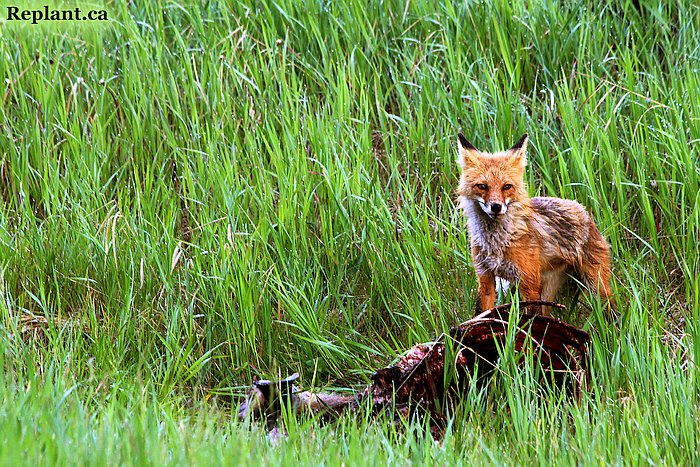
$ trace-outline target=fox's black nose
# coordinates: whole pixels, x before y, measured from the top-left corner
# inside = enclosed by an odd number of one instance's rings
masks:
[[[491,206],[491,212],[495,214],[497,214],[501,212],[501,204],[496,203],[492,203]]]

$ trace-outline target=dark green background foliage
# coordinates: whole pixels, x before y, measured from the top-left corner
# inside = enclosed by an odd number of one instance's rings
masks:
[[[93,461],[125,463],[282,460],[363,462],[450,461],[475,458],[485,462],[657,461],[689,462],[696,451],[699,267],[700,9],[694,2],[565,2],[309,1],[105,4],[111,21],[92,25],[0,25],[0,155],[0,360],[2,364],[0,424],[11,425],[2,457],[19,445],[40,462]],[[368,421],[349,420],[334,428],[300,425],[281,450],[268,451],[262,433],[226,421],[229,408],[208,403],[210,394],[241,394],[252,377],[301,372],[306,385],[366,383],[368,374],[417,342],[426,341],[473,314],[475,287],[464,220],[455,209],[457,131],[486,151],[502,149],[529,132],[529,193],[576,198],[590,210],[612,247],[615,297],[622,319],[614,325],[603,319],[599,303],[584,293],[588,305],[559,316],[593,332],[591,391],[578,406],[551,394],[550,410],[533,393],[535,383],[520,375],[491,394],[473,394],[442,447],[427,443],[411,430],[401,435]],[[127,444],[115,443],[122,424],[137,433]]]

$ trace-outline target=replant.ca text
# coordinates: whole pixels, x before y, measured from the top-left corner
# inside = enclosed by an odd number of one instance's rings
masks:
[[[54,21],[108,21],[107,10],[93,10],[83,11],[79,6],[72,9],[51,9],[48,5],[44,5],[41,9],[22,9],[17,6],[6,6],[6,21],[12,21],[31,22],[31,24],[37,24],[41,22]]]

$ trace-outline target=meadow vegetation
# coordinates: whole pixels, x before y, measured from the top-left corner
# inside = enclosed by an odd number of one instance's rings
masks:
[[[1,464],[297,464],[514,463],[692,463],[698,460],[700,326],[700,161],[700,7],[692,0],[589,1],[312,1],[280,0],[265,2],[107,2],[107,24],[0,25],[0,428]],[[235,406],[254,376],[269,378],[299,371],[305,387],[354,389],[367,383],[371,373],[414,344],[426,341],[473,315],[476,283],[470,264],[465,223],[455,208],[457,131],[486,151],[508,148],[524,131],[530,134],[528,182],[531,194],[576,198],[589,209],[612,247],[613,291],[621,319],[611,324],[590,294],[582,294],[583,305],[558,316],[591,332],[591,381],[579,403],[555,391],[541,392],[531,374],[505,361],[491,391],[470,391],[455,413],[442,443],[434,443],[417,420],[398,426],[360,413],[325,426],[306,419],[288,421],[289,438],[275,447],[260,426],[238,423]]]

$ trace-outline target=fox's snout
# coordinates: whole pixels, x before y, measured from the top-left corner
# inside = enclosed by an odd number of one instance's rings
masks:
[[[507,211],[507,203],[491,202],[479,202],[482,209],[487,215],[492,216],[503,214]]]
[[[496,214],[500,214],[501,212],[502,205],[498,203],[492,203],[490,207],[491,213]],[[504,208],[505,208],[505,206],[504,204],[503,207]],[[505,209],[504,209],[504,213],[505,211]]]

